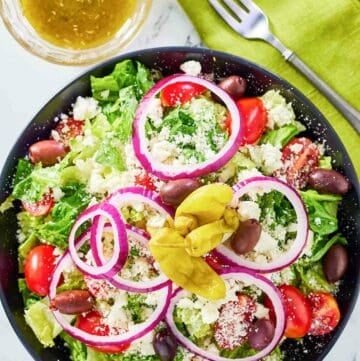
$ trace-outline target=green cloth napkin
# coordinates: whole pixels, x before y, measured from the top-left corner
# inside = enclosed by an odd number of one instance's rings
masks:
[[[268,16],[273,31],[279,38],[332,87],[352,105],[360,110],[360,0],[355,0],[254,0]],[[204,43],[211,48],[235,54],[250,60],[270,70],[289,81],[308,97],[320,109],[339,135],[351,157],[359,177],[360,175],[360,137],[347,121],[342,116],[302,75],[283,59],[281,55],[273,47],[262,41],[244,39],[229,27],[215,12],[206,0],[178,0],[182,6],[192,20]]]

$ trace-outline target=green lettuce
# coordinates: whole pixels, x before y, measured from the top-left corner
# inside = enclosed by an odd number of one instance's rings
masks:
[[[19,278],[18,281],[18,287],[20,292],[22,296],[23,301],[25,308],[26,309],[27,309],[35,303],[41,300],[42,297],[30,291],[26,284],[26,283],[25,279],[21,278]]]
[[[309,190],[300,192],[302,198],[306,206],[308,213],[309,217],[310,227],[313,232],[318,234],[322,236],[330,234],[336,232],[338,228],[338,224],[337,213],[338,206],[341,200],[341,196],[328,194],[321,194],[314,190]]]
[[[248,357],[255,355],[259,352],[258,351],[250,347],[248,343],[244,343],[237,347],[232,350],[222,349],[220,351],[220,356],[231,359],[236,359]]]
[[[75,339],[65,332],[63,330],[60,335],[59,337],[64,341],[68,348],[69,348],[72,361],[87,361],[87,354],[88,354],[87,350],[88,350],[87,346],[83,343]]]
[[[276,147],[282,148],[284,146],[290,141],[297,135],[307,129],[299,122],[295,122],[288,125],[286,125],[278,129],[274,129],[266,132],[260,140],[260,144],[270,143],[272,145]]]

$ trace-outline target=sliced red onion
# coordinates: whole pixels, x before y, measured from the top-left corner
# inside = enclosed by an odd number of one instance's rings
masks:
[[[118,335],[99,336],[90,334],[74,326],[57,310],[53,310],[53,313],[56,319],[64,330],[76,339],[90,346],[107,346],[118,345],[124,343],[130,343],[142,337],[153,330],[163,318],[170,302],[172,290],[170,285],[169,285],[155,292],[159,293],[159,300],[155,310],[145,322],[135,325],[133,329]],[[49,297],[51,301],[56,295],[56,290],[63,272],[71,268],[74,264],[70,252],[66,251],[57,264],[52,276],[49,289]],[[75,248],[78,249],[90,238],[90,231],[86,231],[75,243]]]
[[[146,281],[134,281],[122,278],[118,274],[107,280],[113,285],[118,288],[126,291],[133,292],[143,293],[155,291],[167,286],[171,285],[171,281],[163,274],[161,272],[158,276]],[[127,239],[131,237],[138,241],[138,242],[146,247],[150,238],[148,234],[144,231],[140,229],[133,227],[129,225],[126,225]],[[101,267],[106,261],[105,257],[101,251],[101,245],[98,244],[91,239],[91,248],[95,263]],[[98,217],[94,222],[93,226],[98,230],[102,228],[104,232],[105,231],[111,231],[111,225],[105,225],[105,228],[101,223]]]
[[[143,203],[148,205],[155,210],[161,214],[173,218],[175,214],[175,211],[173,207],[163,204],[160,197],[158,193],[154,192],[143,187],[137,186],[132,187],[128,187],[122,188],[116,191],[109,196],[106,201],[107,202],[112,205],[119,209],[124,206],[131,205],[135,202]]]
[[[198,355],[206,360],[215,361],[227,361],[231,360],[238,361],[256,361],[261,359],[270,353],[279,343],[285,330],[286,320],[285,313],[281,299],[281,295],[275,286],[266,278],[251,271],[238,268],[231,268],[224,271],[221,276],[224,280],[231,279],[235,279],[243,282],[247,285],[254,285],[263,291],[269,298],[273,304],[276,317],[276,324],[273,338],[269,344],[255,355],[243,358],[231,359],[219,356],[202,349],[187,338],[178,330],[173,317],[176,304],[180,299],[189,295],[189,292],[181,289],[176,290],[172,298],[166,314],[166,321],[171,331],[180,343],[190,351],[193,353]]]
[[[143,98],[136,112],[133,124],[133,145],[135,154],[139,161],[146,170],[146,171],[155,175],[161,179],[174,179],[194,177],[199,177],[218,170],[228,162],[234,155],[242,144],[244,128],[241,116],[234,100],[224,91],[215,84],[204,79],[188,75],[179,74],[175,74],[159,81]],[[219,97],[223,102],[228,110],[232,120],[232,132],[226,144],[213,159],[194,165],[172,165],[164,164],[154,159],[148,149],[148,142],[145,132],[145,127],[148,111],[154,97],[158,94],[167,86],[179,82],[189,82],[203,86]]]
[[[129,251],[125,226],[118,210],[112,205],[104,202],[88,208],[79,216],[73,226],[68,239],[69,247],[69,251],[73,260],[79,269],[86,274],[96,278],[106,279],[111,278],[119,272],[124,265],[127,259]],[[102,221],[106,220],[110,222],[114,237],[114,251],[110,259],[106,263],[101,266],[92,266],[80,259],[77,251],[79,247],[75,245],[75,241],[76,233],[85,222],[95,218],[100,217]],[[97,244],[100,244],[102,240],[102,232],[96,232],[95,238]]]
[[[264,190],[275,190],[285,195],[293,207],[297,217],[296,237],[291,246],[284,254],[271,262],[263,264],[247,260],[242,256],[237,255],[232,249],[222,244],[216,248],[216,251],[229,261],[239,266],[263,273],[278,271],[290,265],[297,260],[306,245],[306,243],[308,236],[308,218],[305,206],[300,196],[296,190],[284,182],[276,178],[261,176],[257,177],[252,177],[240,182],[233,187],[234,191],[234,199],[238,199],[250,191],[255,191],[259,189]]]

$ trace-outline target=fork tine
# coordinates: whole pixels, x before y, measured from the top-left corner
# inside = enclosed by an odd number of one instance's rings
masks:
[[[254,11],[254,10],[262,12],[262,10],[251,0],[238,0],[250,11]]]
[[[245,17],[245,16],[249,14],[239,5],[233,0],[223,0],[226,5],[233,11],[236,16],[238,16],[240,20]]]
[[[240,23],[231,15],[229,13],[223,6],[224,5],[220,4],[219,0],[208,0],[209,2],[216,11],[223,19],[223,20],[227,22],[229,26],[233,28],[236,31],[238,31],[238,26]]]

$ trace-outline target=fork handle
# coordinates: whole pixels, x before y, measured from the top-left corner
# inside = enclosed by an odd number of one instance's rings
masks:
[[[286,57],[284,56],[289,63],[290,63],[304,75],[316,88],[322,92],[325,96],[338,110],[351,124],[358,133],[360,133],[360,112],[358,111],[347,102],[338,94],[327,84],[310,68],[309,68],[296,54],[292,53]]]

